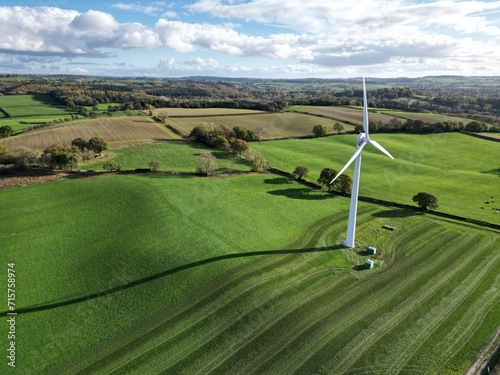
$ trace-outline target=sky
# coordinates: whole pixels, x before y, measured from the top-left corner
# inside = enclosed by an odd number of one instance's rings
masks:
[[[418,77],[432,75],[500,76],[500,1],[412,0],[206,0],[179,1],[36,0],[0,1],[0,74],[82,74],[86,75],[168,77],[202,76],[268,78]]]

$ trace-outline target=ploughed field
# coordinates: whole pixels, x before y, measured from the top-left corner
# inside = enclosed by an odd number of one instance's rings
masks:
[[[24,285],[17,301],[19,343],[18,363],[24,373],[180,373],[287,374],[294,373],[463,373],[498,328],[500,267],[499,234],[447,222],[411,211],[360,203],[358,221],[358,249],[348,250],[340,245],[345,234],[349,199],[327,194],[271,174],[215,178],[178,177],[158,174],[154,175],[111,175],[63,180],[0,192],[0,202],[6,222],[1,231],[4,263],[15,258],[18,282]],[[362,270],[361,266],[368,257],[363,251],[368,244],[378,248],[374,270]],[[382,229],[385,224],[397,226],[396,232]]]

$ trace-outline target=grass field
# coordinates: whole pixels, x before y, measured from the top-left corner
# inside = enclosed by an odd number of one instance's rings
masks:
[[[105,152],[104,157],[98,160],[80,164],[83,169],[102,170],[104,162],[111,159],[120,164],[123,170],[130,170],[138,168],[148,168],[148,163],[153,160],[160,162],[159,171],[166,171],[195,172],[198,166],[197,155],[204,152],[212,152],[217,158],[217,165],[216,172],[223,172],[231,170],[251,170],[248,165],[243,159],[235,159],[229,156],[228,152],[210,149],[193,142],[185,141],[167,141],[160,144],[147,144],[117,147]]]
[[[500,195],[498,151],[499,143],[455,133],[429,135],[387,134],[377,134],[372,137],[378,141],[394,156],[395,160],[391,160],[371,146],[367,146],[363,152],[360,193],[362,195],[414,205],[411,198],[419,192],[424,191],[437,196],[440,206],[437,210],[500,224]],[[304,165],[310,169],[308,180],[316,181],[322,169],[328,167],[339,171],[355,152],[355,135],[344,135],[319,139],[278,141],[257,143],[252,144],[253,150],[260,153],[276,167],[291,172],[299,165]],[[346,172],[352,175],[353,165]]]
[[[312,127],[318,124],[325,125],[330,133],[334,133],[333,126],[336,121],[325,118],[320,118],[303,114],[286,112],[284,113],[267,113],[255,115],[243,116],[212,116],[208,117],[168,118],[167,123],[172,125],[184,134],[189,134],[194,127],[199,125],[203,122],[212,123],[216,125],[224,124],[232,128],[237,126],[256,131],[260,128],[264,130],[264,138],[267,139],[293,137],[308,135],[312,135]],[[346,125],[346,130],[353,130],[352,126]]]
[[[338,246],[345,233],[348,199],[327,195],[274,175],[253,175],[224,178],[190,178],[169,176],[110,176],[64,180],[0,192],[0,204],[5,222],[0,233],[3,263],[15,260],[18,283],[23,286],[15,307],[41,309],[19,314],[18,341],[24,345],[18,352],[18,370],[24,374],[53,373],[180,373],[282,374],[301,373],[420,373],[425,374],[462,373],[498,328],[500,267],[500,236],[436,220],[428,216],[360,203],[358,242],[379,248],[375,271],[356,271],[367,257]],[[399,227],[394,233],[380,229],[385,223]]]
[[[20,132],[27,127],[33,126],[35,124],[42,124],[66,118],[71,118],[71,114],[75,112],[69,108],[57,102],[49,95],[5,95],[0,97],[0,108],[13,118],[7,118],[2,113],[0,120],[0,126],[9,125],[13,127],[16,133]]]
[[[162,125],[154,122],[148,118],[132,117],[127,117],[84,120],[62,124],[54,125],[29,133],[16,136],[1,140],[0,142],[11,148],[24,146],[36,149],[42,149],[58,142],[69,145],[73,139],[80,137],[84,139],[88,139],[95,136],[99,136],[104,138],[112,145],[131,143],[149,142],[158,140],[175,139],[180,138]]]

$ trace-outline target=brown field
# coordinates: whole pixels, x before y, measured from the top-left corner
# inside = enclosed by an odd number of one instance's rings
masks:
[[[170,117],[175,117],[206,116],[229,115],[242,115],[253,114],[266,113],[266,112],[247,109],[241,109],[219,108],[158,108],[153,111],[154,115],[157,115],[162,112],[166,112]]]
[[[264,138],[269,139],[312,135],[312,129],[314,125],[320,124],[325,125],[328,129],[329,133],[334,133],[332,128],[336,121],[329,119],[297,113],[286,112],[284,113],[264,113],[256,115],[240,116],[218,116],[203,118],[204,117],[171,118],[166,122],[185,134],[189,134],[194,127],[199,125],[204,122],[216,125],[224,124],[231,128],[238,126],[257,132],[260,127],[264,130]],[[346,131],[354,130],[353,126],[344,124]]]
[[[391,116],[397,117],[403,119],[421,120],[422,121],[431,123],[449,121],[459,122],[460,121],[466,124],[470,121],[470,119],[450,116],[432,113],[419,113],[390,110],[376,109],[381,114],[385,114]]]
[[[36,149],[43,149],[53,144],[58,142],[69,145],[73,139],[80,137],[84,139],[88,139],[95,136],[103,137],[112,145],[143,142],[159,140],[174,139],[181,138],[160,124],[154,123],[151,119],[140,117],[121,117],[119,118],[109,118],[86,120],[81,120],[63,124],[59,124],[17,136],[1,140],[0,142],[12,149],[18,147],[28,147]]]
[[[328,117],[340,121],[347,121],[355,124],[362,125],[363,121],[363,112],[361,107],[357,108],[348,107],[330,106],[298,106],[293,108],[294,111]],[[392,116],[378,113],[369,113],[369,117],[370,121],[376,121],[374,122],[382,121],[382,123],[386,123],[395,117]]]

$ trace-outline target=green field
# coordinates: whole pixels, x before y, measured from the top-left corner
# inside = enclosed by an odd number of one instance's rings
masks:
[[[428,216],[361,203],[359,209],[358,242],[379,248],[374,271],[356,271],[367,257],[339,246],[345,232],[349,200],[313,190],[275,175],[251,175],[226,178],[192,178],[171,176],[111,175],[91,178],[63,180],[0,192],[0,204],[5,222],[0,233],[3,263],[16,261],[17,282],[21,285],[15,307],[40,309],[18,314],[18,370],[24,374],[53,373],[183,373],[279,374],[302,373],[462,373],[498,328],[500,267],[499,235],[436,220]],[[385,223],[399,227],[394,233],[380,228]]]
[[[439,211],[441,211],[500,224],[500,203],[499,164],[498,159],[499,143],[455,133],[429,135],[387,134],[377,134],[372,137],[379,142],[394,156],[395,160],[390,159],[369,145],[364,149],[360,185],[360,194],[371,197],[413,205],[411,198],[420,191],[431,193],[439,198]],[[318,139],[277,141],[252,144],[253,151],[261,153],[275,167],[291,172],[299,165],[307,166],[310,171],[308,179],[315,182],[323,168],[341,169],[355,151],[355,135],[343,135]],[[352,175],[353,165],[346,172]]]
[[[57,102],[49,95],[5,95],[0,97],[0,108],[12,117],[7,119],[5,115],[0,115],[0,126],[9,125],[13,127],[16,132],[20,132],[27,127],[30,127],[37,124],[43,124],[67,118],[71,118],[71,114],[75,111]]]
[[[253,115],[235,116],[212,116],[206,117],[170,118],[166,122],[185,134],[189,134],[194,127],[199,125],[204,122],[216,125],[225,124],[231,128],[238,126],[257,132],[261,128],[264,132],[264,138],[267,139],[292,137],[312,135],[312,127],[319,124],[325,125],[328,129],[329,133],[334,133],[333,126],[336,122],[330,119],[296,113],[269,113]],[[346,130],[353,130],[354,126],[345,125]]]
[[[244,160],[240,159],[235,159],[229,156],[228,152],[210,149],[193,142],[185,141],[167,141],[159,144],[145,144],[111,148],[110,150],[105,152],[104,157],[98,160],[80,164],[83,169],[102,170],[104,162],[108,160],[113,160],[122,166],[122,170],[132,170],[138,168],[148,168],[148,163],[153,160],[160,162],[159,171],[166,171],[195,172],[198,166],[197,159],[197,155],[204,152],[211,152],[218,158],[216,172],[224,172],[230,170],[250,170],[250,168]]]

